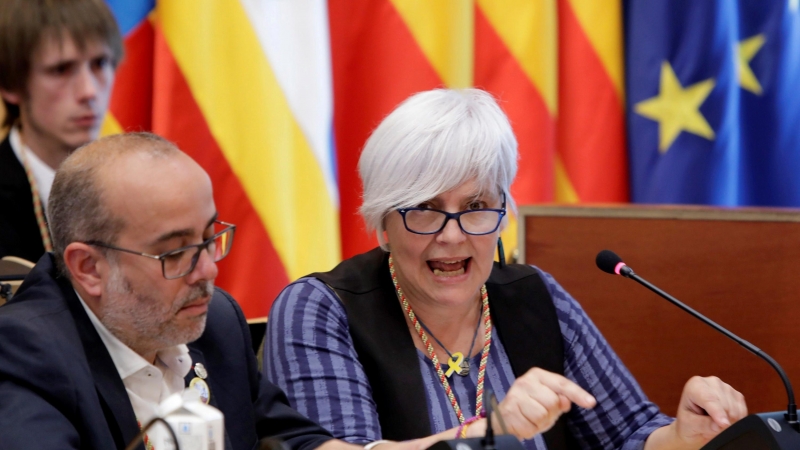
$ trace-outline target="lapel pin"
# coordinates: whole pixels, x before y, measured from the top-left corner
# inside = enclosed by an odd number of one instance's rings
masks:
[[[205,380],[208,376],[207,370],[206,369],[202,363],[196,363],[194,366],[194,371],[197,376],[201,379]]]
[[[200,399],[204,404],[209,404],[210,400],[210,389],[206,381],[198,377],[194,377],[191,381],[188,387],[195,390],[199,393]]]

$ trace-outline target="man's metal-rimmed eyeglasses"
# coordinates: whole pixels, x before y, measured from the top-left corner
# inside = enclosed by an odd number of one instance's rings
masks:
[[[200,257],[201,251],[206,250],[214,262],[218,262],[227,256],[232,246],[235,225],[220,221],[215,221],[214,223],[225,227],[202,243],[186,246],[157,255],[154,255],[113,246],[100,241],[84,241],[85,244],[133,254],[161,261],[163,277],[169,280],[180,278],[189,274],[194,270]]]
[[[397,209],[403,218],[405,228],[412,233],[424,235],[436,234],[443,230],[450,219],[456,220],[461,230],[465,233],[471,235],[485,235],[495,232],[499,227],[502,220],[506,213],[505,196],[504,194],[501,209],[486,208],[462,211],[453,213],[435,209],[414,207]]]

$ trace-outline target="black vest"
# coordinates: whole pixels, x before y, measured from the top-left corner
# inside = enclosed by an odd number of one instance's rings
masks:
[[[371,251],[346,260],[329,272],[309,275],[321,280],[333,289],[345,306],[348,318],[350,335],[371,387],[381,426],[383,439],[404,440],[426,437],[433,434],[426,406],[425,392],[414,343],[407,326],[405,316],[397,298],[388,268],[388,254],[377,248]],[[514,375],[518,377],[534,366],[560,374],[564,374],[562,337],[554,305],[545,285],[535,270],[525,265],[507,265],[502,269],[496,262],[486,286],[489,296],[494,339],[501,339],[510,361]],[[563,417],[543,436],[550,450],[577,448]]]

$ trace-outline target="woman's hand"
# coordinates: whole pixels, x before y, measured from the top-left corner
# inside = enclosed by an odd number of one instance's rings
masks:
[[[520,439],[529,439],[538,434],[546,431],[552,427],[561,414],[570,410],[572,402],[584,408],[593,408],[597,402],[594,397],[574,382],[560,375],[537,368],[533,368],[522,376],[516,379],[495,413],[500,413],[509,433]],[[499,427],[495,424],[495,429],[499,431]]]
[[[693,444],[698,448],[710,440],[733,423],[747,415],[747,407],[743,395],[716,377],[701,377],[695,376],[690,379],[684,387],[679,405],[675,424],[677,433],[680,439],[688,443]]]
[[[670,425],[657,430],[648,438],[645,449],[699,449],[728,426],[747,415],[747,407],[743,395],[716,377],[701,377],[695,376],[690,379],[684,387],[678,407],[676,421]]]
[[[584,408],[592,408],[596,403],[595,398],[574,382],[560,375],[537,368],[534,368],[515,380],[505,397],[493,414],[493,426],[495,433],[500,434],[501,429],[496,419],[497,413],[501,415],[509,433],[520,439],[528,439],[551,428],[560,415],[570,410],[572,402]],[[406,442],[381,444],[374,450],[420,450],[428,448],[436,442],[455,438],[456,427],[429,437]],[[481,419],[469,426],[467,430],[467,437],[478,437],[486,434],[486,419]],[[485,397],[484,403],[490,401]]]

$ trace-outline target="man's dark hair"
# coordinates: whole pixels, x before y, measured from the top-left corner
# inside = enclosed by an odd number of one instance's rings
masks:
[[[27,95],[27,83],[29,78],[33,56],[40,47],[45,37],[51,37],[60,42],[66,36],[71,37],[79,49],[83,50],[88,42],[96,41],[101,42],[108,46],[112,53],[112,63],[115,68],[123,56],[123,43],[117,23],[108,7],[103,0],[1,0],[0,5],[0,88],[7,91]],[[10,126],[16,121],[20,114],[18,105],[8,103],[4,100],[7,114],[3,126]]]

